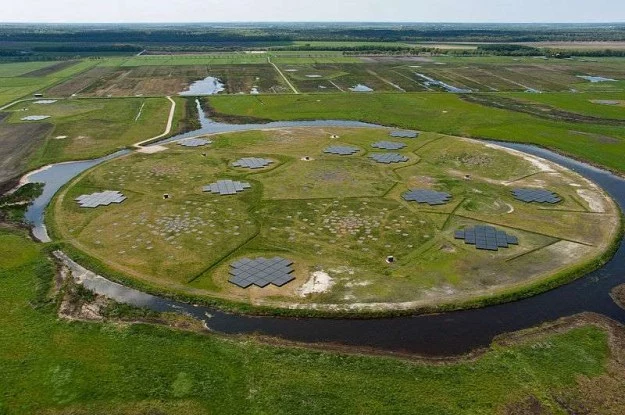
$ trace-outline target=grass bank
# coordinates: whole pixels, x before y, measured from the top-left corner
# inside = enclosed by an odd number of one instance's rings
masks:
[[[55,302],[48,297],[53,270],[42,245],[32,243],[21,233],[0,231],[0,300],[4,306],[0,316],[0,365],[4,373],[0,381],[0,413],[7,414],[105,414],[134,414],[158,412],[165,414],[235,413],[240,414],[266,413],[281,414],[361,413],[444,414],[508,413],[531,404],[558,414],[569,401],[581,397],[580,381],[597,382],[605,377],[610,358],[606,332],[588,325],[559,334],[540,336],[513,346],[496,346],[477,360],[444,365],[419,363],[388,358],[340,354],[264,345],[249,340],[179,332],[168,328],[137,324],[67,322],[56,317]]]

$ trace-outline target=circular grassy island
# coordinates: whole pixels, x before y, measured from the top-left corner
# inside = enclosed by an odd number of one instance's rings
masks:
[[[575,173],[547,161],[495,145],[462,138],[424,132],[416,138],[391,137],[388,129],[337,129],[305,128],[221,134],[205,137],[206,143],[195,146],[168,144],[167,150],[150,154],[137,152],[101,165],[80,176],[57,196],[47,223],[68,252],[105,275],[151,291],[249,309],[299,309],[364,313],[397,310],[431,310],[475,305],[514,298],[564,281],[582,271],[600,265],[619,234],[620,214],[614,203],[601,189]],[[126,199],[106,206],[82,207],[76,198],[107,191],[118,192]],[[531,202],[519,200],[514,193],[528,195],[533,188],[546,191],[553,197]]]

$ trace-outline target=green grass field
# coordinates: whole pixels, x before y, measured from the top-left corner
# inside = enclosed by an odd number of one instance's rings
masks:
[[[410,128],[447,134],[537,144],[625,173],[625,159],[621,156],[625,150],[625,132],[622,127],[591,124],[559,122],[542,119],[525,114],[468,103],[454,94],[436,93],[394,94],[338,94],[293,96],[289,95],[255,97],[235,96],[215,96],[210,98],[211,105],[220,113],[231,115],[241,115],[276,120],[344,119],[366,121],[383,125]]]
[[[261,345],[250,340],[185,333],[143,324],[89,323],[60,321],[54,313],[55,303],[43,300],[52,280],[52,267],[45,256],[42,246],[29,241],[21,234],[0,230],[0,298],[5,312],[0,313],[0,365],[4,375],[0,378],[0,411],[5,414],[210,414],[293,414],[362,413],[443,414],[510,413],[509,408],[523,408],[528,397],[555,414],[561,411],[555,396],[578,396],[583,392],[578,380],[588,377],[590,383],[606,372],[609,352],[605,333],[598,328],[581,327],[562,334],[543,336],[513,347],[497,347],[475,361],[441,365],[408,362],[391,358],[356,356]]]
[[[132,98],[128,99],[82,99],[60,100],[52,104],[38,104],[32,101],[21,103],[10,108],[11,114],[6,122],[11,124],[36,123],[31,121],[21,121],[22,117],[29,115],[49,115],[49,118],[40,122],[53,125],[53,129],[43,146],[39,147],[29,159],[29,167],[36,167],[56,162],[100,157],[144,139],[158,135],[165,130],[166,122],[171,104],[164,98]]]
[[[0,64],[0,78],[7,78],[20,76],[36,70],[51,66],[58,62],[52,61],[45,61],[43,62],[30,62],[8,63]]]
[[[562,93],[524,94],[503,94],[503,96],[510,97],[518,100],[548,105],[556,108],[575,113],[606,119],[612,119],[625,120],[625,93],[621,92],[609,93],[596,93],[590,92],[580,94]],[[614,104],[610,101],[619,101],[619,104]],[[607,104],[601,101],[609,102]]]
[[[571,172],[550,170],[548,166],[474,142],[430,133],[413,140],[403,140],[406,147],[398,152],[408,157],[408,162],[391,165],[373,163],[367,156],[377,152],[370,144],[390,138],[388,129],[331,129],[341,137],[333,140],[328,129],[299,129],[227,134],[211,137],[213,144],[201,149],[185,149],[173,143],[168,151],[151,155],[136,154],[99,166],[61,194],[54,213],[53,227],[57,237],[100,261],[115,272],[156,289],[267,306],[322,304],[328,309],[363,303],[411,304],[410,308],[438,305],[522,288],[595,259],[608,249],[619,224],[615,206],[595,188]],[[228,282],[229,264],[241,257],[284,255],[295,262],[295,281],[285,286],[242,289]],[[522,244],[493,253],[478,250],[454,239],[454,230],[479,223],[492,224],[519,238]],[[510,194],[511,187],[545,186],[563,196],[564,202],[551,208],[517,202]],[[74,200],[78,196],[104,190],[120,190],[129,198],[123,204],[95,209],[80,208]],[[400,195],[412,188],[425,188],[448,192],[454,197],[451,203],[440,207],[405,202]],[[201,192],[202,187],[222,177],[249,182],[253,188],[236,196],[216,196]],[[231,167],[233,161],[248,156],[271,158],[275,162],[270,168],[254,171]],[[300,290],[318,271],[329,276],[332,285],[315,293]],[[360,149],[358,154],[344,157],[322,153],[329,145],[353,145]],[[397,258],[391,266],[384,261],[389,254]]]
[[[32,77],[24,76],[20,76],[32,71],[44,68],[52,65],[56,62],[41,62],[13,64],[0,64],[0,106],[4,105],[21,98],[27,97],[36,92],[41,92],[45,89],[62,82],[96,65],[95,61],[85,60],[45,76]]]

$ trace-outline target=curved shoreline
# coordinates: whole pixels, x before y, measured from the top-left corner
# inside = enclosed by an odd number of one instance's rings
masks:
[[[602,267],[573,282],[521,300],[487,307],[416,316],[388,317],[370,320],[308,318],[300,319],[229,314],[210,307],[199,306],[149,295],[127,287],[119,286],[131,292],[127,295],[111,294],[115,300],[133,304],[133,298],[144,298],[142,302],[134,305],[145,306],[156,311],[173,311],[185,313],[204,321],[210,330],[228,334],[247,334],[252,333],[300,343],[336,343],[351,347],[367,347],[380,350],[434,356],[443,356],[465,354],[474,349],[487,346],[495,337],[504,333],[535,326],[545,322],[587,311],[599,313],[625,323],[625,312],[613,302],[609,294],[611,288],[625,281],[625,274],[622,270],[625,263],[625,242],[621,241],[616,248],[616,255]],[[621,208],[625,205],[625,180],[608,172],[539,147],[521,144],[492,142],[496,144],[547,159],[575,171],[598,185],[614,199]],[[100,284],[116,284],[102,278],[95,284],[85,283],[85,287],[97,290]],[[189,135],[203,133],[197,131],[165,140],[174,141]],[[263,129],[269,126],[262,124],[254,127]],[[242,129],[249,129],[252,125],[246,125]],[[291,127],[298,123],[288,123]]]
[[[156,311],[171,311],[185,313],[204,321],[209,330],[227,334],[256,334],[260,336],[276,337],[291,342],[316,344],[321,343],[339,344],[350,347],[366,347],[383,351],[434,356],[460,355],[489,345],[494,338],[502,334],[531,327],[583,312],[594,312],[625,323],[625,311],[613,302],[610,293],[611,288],[625,281],[625,273],[620,272],[625,264],[625,242],[620,241],[616,255],[602,267],[573,282],[518,301],[480,308],[416,316],[388,317],[365,320],[344,319],[263,317],[227,313],[214,308],[200,306],[150,295],[109,281],[103,278],[81,278],[86,287],[100,293],[107,291],[115,300],[149,308]],[[625,206],[625,181],[609,173],[564,157],[567,167],[582,173],[588,179],[588,174],[595,175],[599,185],[613,197],[620,206]],[[546,150],[518,145],[511,145],[517,149],[543,156]],[[558,159],[563,157],[552,152],[550,159]],[[117,291],[111,292],[109,284],[115,284]]]

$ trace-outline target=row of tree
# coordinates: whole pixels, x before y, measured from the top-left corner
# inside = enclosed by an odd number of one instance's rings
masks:
[[[289,42],[305,40],[316,41],[329,41],[422,42],[426,41],[481,42],[498,42],[502,43],[552,41],[625,41],[625,24],[595,27],[577,26],[559,27],[555,26],[509,27],[467,27],[450,25],[438,27],[400,27],[390,28],[338,26],[327,27],[297,26],[219,28],[186,26],[159,27],[132,27],[46,26],[0,26],[0,41],[19,42],[108,43],[149,44],[182,44],[187,43],[210,44],[262,42],[266,44],[273,42]]]

